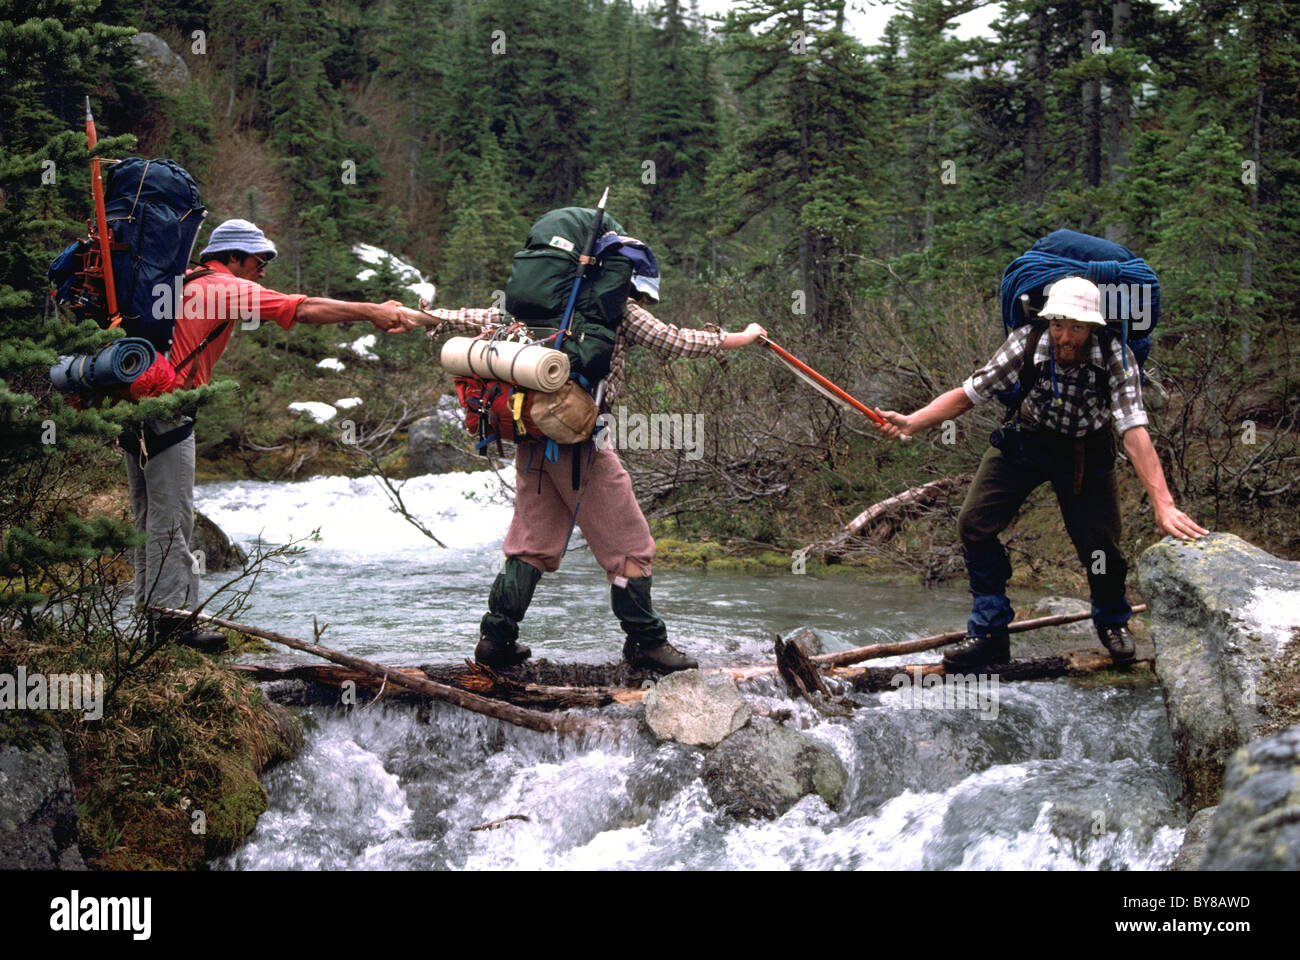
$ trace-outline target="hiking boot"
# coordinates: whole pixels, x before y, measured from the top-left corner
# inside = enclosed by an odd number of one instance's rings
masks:
[[[1135,658],[1135,645],[1133,636],[1126,625],[1103,625],[1097,624],[1096,628],[1100,641],[1110,654],[1114,663],[1118,665],[1125,665],[1133,662]]]
[[[667,643],[667,630],[664,622],[653,609],[650,595],[652,577],[627,578],[625,587],[611,584],[611,607],[618,618],[627,638],[623,648],[623,658],[632,667],[668,672],[698,668],[698,662]]]
[[[698,668],[698,661],[680,651],[666,641],[652,647],[643,647],[630,639],[623,644],[623,658],[633,669],[650,669],[665,673]]]
[[[516,666],[531,657],[531,649],[512,640],[499,642],[485,635],[481,637],[475,648],[475,661],[491,668],[498,669]]]
[[[518,643],[519,625],[529,606],[541,574],[537,568],[512,556],[506,560],[490,591],[488,612],[481,621],[480,638],[475,650],[475,661],[495,669],[516,666],[531,656],[531,649]]]
[[[153,620],[150,625],[152,634],[164,642],[172,642],[193,648],[206,653],[216,653],[224,651],[228,645],[227,637],[221,632],[201,628],[188,618],[161,616]]]
[[[943,657],[944,671],[962,670],[974,667],[1005,663],[1011,661],[1009,637],[1006,633],[994,636],[969,636],[964,640],[948,648]]]

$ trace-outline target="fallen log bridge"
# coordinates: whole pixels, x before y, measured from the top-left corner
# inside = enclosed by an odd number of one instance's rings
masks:
[[[418,669],[392,668],[294,637],[209,615],[154,607],[155,612],[177,617],[192,617],[207,623],[259,637],[317,656],[374,679],[377,685],[393,684],[430,698],[540,732],[577,734],[591,732],[605,728],[601,721],[581,716],[548,714],[477,694],[468,689],[440,683],[429,679]]]
[[[645,693],[645,688],[616,685],[627,669],[621,665],[558,664],[540,660],[511,669],[509,678],[475,664],[388,668],[388,685],[382,696],[399,696],[407,692],[421,693],[413,688],[394,689],[397,674],[417,678],[435,678],[438,684],[539,711],[640,703]],[[1037,680],[1086,675],[1114,667],[1107,654],[1081,651],[1060,656],[1044,657],[979,668],[981,674],[998,676],[1002,682]],[[384,685],[381,677],[332,665],[266,665],[230,664],[228,668],[258,682],[298,679],[337,688],[350,681],[358,688],[377,694]],[[916,680],[928,676],[944,676],[942,662],[884,667],[842,667],[825,670],[825,676],[848,681],[856,692],[881,692],[897,688],[900,674]],[[738,682],[776,672],[775,667],[704,668],[704,675],[725,676]],[[566,685],[530,683],[538,675],[553,680],[564,676],[572,682]],[[1136,664],[1151,663],[1140,659]]]
[[[556,664],[543,659],[526,662],[502,674],[473,662],[423,667],[390,667],[290,636],[209,615],[155,608],[159,612],[195,619],[262,638],[330,660],[333,665],[306,664],[286,665],[227,664],[227,668],[258,682],[294,679],[336,687],[351,683],[380,697],[402,691],[451,704],[523,727],[544,732],[581,733],[602,729],[604,723],[596,718],[545,712],[639,703],[654,675],[631,671],[626,664]],[[862,661],[931,649],[962,638],[960,631],[895,643],[877,644],[822,656],[804,657],[778,637],[776,649],[785,669],[780,671],[794,690],[823,709],[829,694],[819,676],[843,678],[858,692],[878,692],[897,688],[900,675],[907,674],[915,681],[945,674],[942,663],[873,667],[850,666]],[[1114,667],[1110,655],[1089,651],[1018,661],[978,670],[1004,681],[1023,681],[1082,675]],[[742,667],[710,668],[702,672],[739,682],[779,672],[777,663]],[[1040,618],[1011,624],[1008,630],[1015,632],[1087,619],[1088,613]]]

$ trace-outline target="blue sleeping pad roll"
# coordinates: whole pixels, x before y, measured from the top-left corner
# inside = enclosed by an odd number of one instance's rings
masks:
[[[82,392],[109,391],[130,385],[152,366],[157,357],[157,351],[147,339],[129,337],[116,340],[92,355],[61,356],[50,372],[51,382],[62,392]]]

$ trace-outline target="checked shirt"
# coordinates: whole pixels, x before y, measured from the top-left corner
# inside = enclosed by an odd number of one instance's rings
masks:
[[[1021,406],[1020,419],[1030,429],[1046,430],[1074,437],[1083,437],[1112,423],[1120,435],[1133,427],[1147,425],[1148,418],[1142,404],[1139,367],[1131,350],[1114,337],[1109,357],[1104,357],[1096,335],[1090,339],[1090,351],[1085,362],[1072,367],[1055,364],[1055,389],[1049,363],[1052,355],[1050,334],[1044,331],[1035,350],[1034,365],[1042,365],[1037,381]],[[978,405],[1015,386],[1019,378],[1032,326],[1025,324],[1013,331],[989,361],[964,382],[963,389],[970,401]],[[1094,368],[1109,371],[1110,407],[1106,407],[1097,392]],[[1127,372],[1120,352],[1121,347],[1127,356]]]

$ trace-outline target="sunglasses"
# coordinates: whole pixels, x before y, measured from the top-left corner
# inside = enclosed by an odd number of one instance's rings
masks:
[[[256,255],[250,255],[257,263],[260,269],[264,271],[273,257],[263,257]]]

